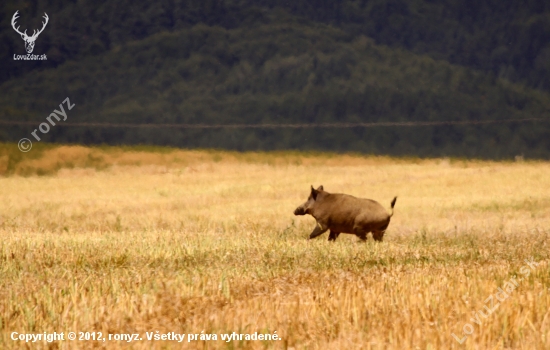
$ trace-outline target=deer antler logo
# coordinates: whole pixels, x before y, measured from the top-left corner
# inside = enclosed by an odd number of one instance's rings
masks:
[[[38,30],[34,30],[32,36],[28,36],[26,33],[26,29],[24,33],[19,31],[19,25],[16,29],[16,21],[18,17],[18,11],[16,11],[12,18],[12,19],[11,23],[13,28],[17,33],[21,35],[21,37],[25,42],[25,47],[26,51],[30,54],[33,50],[35,45],[35,41],[40,33],[43,31],[47,24],[49,19],[46,13],[43,17],[46,21],[41,23],[43,23],[43,25],[42,29]]]

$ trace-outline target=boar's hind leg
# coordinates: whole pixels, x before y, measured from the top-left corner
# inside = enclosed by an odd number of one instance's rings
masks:
[[[361,241],[365,241],[367,240],[367,236],[371,229],[369,226],[361,226],[357,225],[353,228],[353,232],[359,239],[360,237]]]
[[[363,242],[367,240],[367,236],[368,232],[363,232],[355,235],[357,235],[357,237],[358,237],[362,240],[360,241],[364,241]]]
[[[367,239],[367,234],[371,231],[355,230],[355,232],[354,232],[357,237],[361,239],[361,241],[366,241]]]
[[[380,242],[383,240],[383,237],[385,233],[385,230],[377,231],[379,230],[373,230],[372,232],[374,240]]]
[[[335,241],[338,237],[340,233],[341,232],[335,232],[331,230],[329,236],[328,240],[331,241]]]
[[[318,236],[322,234],[328,230],[328,228],[324,228],[324,229],[319,226],[321,225],[317,225],[310,235],[309,238],[310,239],[316,238]]]
[[[374,230],[372,232],[374,240],[380,242],[383,240],[383,237],[387,228],[389,224],[389,219],[386,223]]]

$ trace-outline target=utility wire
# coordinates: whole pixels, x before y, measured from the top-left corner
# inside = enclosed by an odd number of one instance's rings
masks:
[[[281,129],[285,128],[290,129],[321,128],[361,128],[384,127],[410,127],[433,126],[456,125],[475,125],[505,123],[546,122],[550,121],[550,118],[520,118],[522,119],[478,120],[448,121],[422,121],[400,122],[369,122],[347,123],[298,123],[294,124],[288,123],[283,123],[279,124],[275,123],[241,124],[145,124],[123,123],[98,123],[76,122],[72,123],[56,122],[55,126],[68,127],[87,127],[110,128],[168,128],[191,129]],[[14,121],[0,120],[0,125],[25,125],[38,126],[40,121]]]

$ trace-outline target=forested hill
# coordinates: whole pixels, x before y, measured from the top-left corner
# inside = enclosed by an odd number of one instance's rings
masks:
[[[0,140],[14,141],[27,136],[68,96],[76,105],[64,123],[199,124],[294,124],[433,121],[477,121],[521,119],[525,122],[405,127],[391,126],[344,128],[177,129],[173,128],[69,127],[59,124],[42,136],[42,141],[123,144],[147,143],[188,147],[211,147],[243,150],[268,149],[311,149],[422,156],[466,156],[504,158],[520,155],[550,159],[550,3],[539,1],[448,1],[444,3],[393,0],[361,1],[241,1],[219,0],[146,2],[142,0],[109,2],[91,1],[4,2],[0,7],[0,121],[35,121],[37,126],[0,124]],[[23,39],[10,27],[14,11],[19,10],[18,25],[28,29],[40,28],[44,11],[51,20],[37,40],[33,54],[47,54],[48,61],[14,61],[13,55],[25,53]],[[542,122],[527,121],[533,118],[545,118]]]

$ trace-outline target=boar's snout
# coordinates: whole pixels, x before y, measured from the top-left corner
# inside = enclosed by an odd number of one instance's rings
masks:
[[[303,206],[299,206],[301,207],[296,208],[294,212],[294,215],[306,215],[306,211]]]

